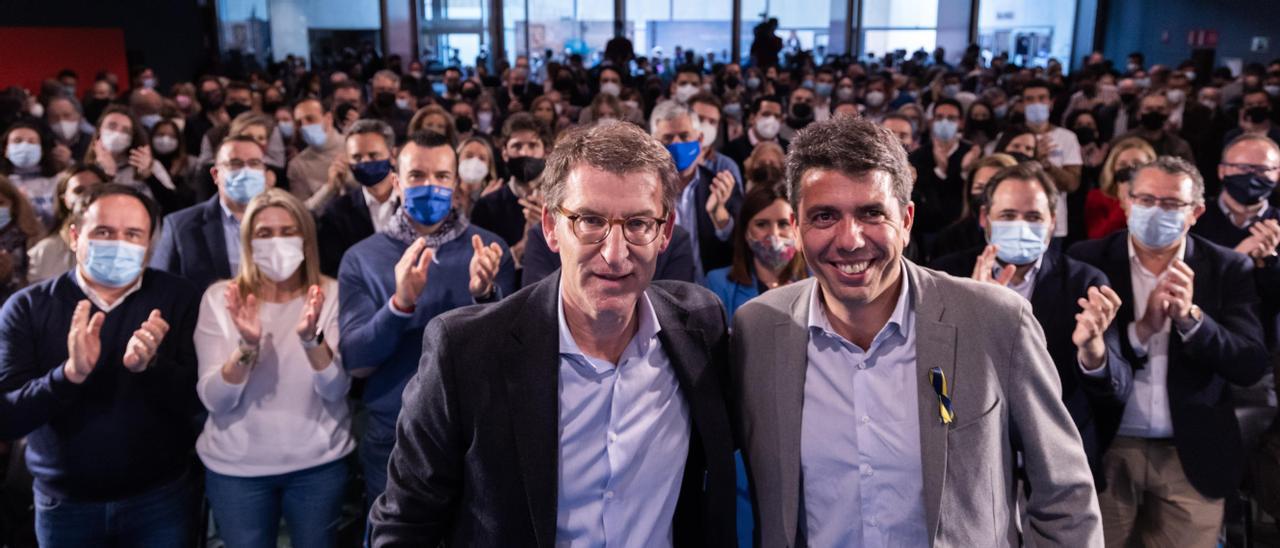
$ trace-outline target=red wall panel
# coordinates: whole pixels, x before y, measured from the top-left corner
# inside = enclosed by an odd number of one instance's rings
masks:
[[[79,74],[78,98],[92,85],[94,74],[105,69],[118,75],[123,88],[128,86],[128,69],[126,60],[124,32],[119,28],[60,27],[0,27],[0,51],[6,52],[4,60],[0,60],[0,88],[16,85],[22,86],[33,92],[38,92],[40,84],[44,79],[53,78],[62,68],[70,68]]]

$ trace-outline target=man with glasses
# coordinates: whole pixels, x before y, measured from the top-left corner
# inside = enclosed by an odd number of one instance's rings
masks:
[[[418,372],[405,392],[386,491],[371,510],[371,546],[476,546],[732,546],[734,542],[734,477],[733,444],[722,390],[726,345],[724,315],[711,292],[686,282],[652,281],[657,256],[670,242],[678,176],[664,147],[632,124],[605,124],[573,129],[560,138],[543,175],[543,232],[550,247],[562,256],[561,271],[492,306],[465,308],[439,316],[427,325]]]
[[[250,200],[275,183],[275,173],[266,167],[264,149],[249,136],[237,136],[224,139],[218,148],[215,165],[209,170],[219,193],[207,201],[173,213],[165,219],[160,238],[150,262],[151,266],[184,277],[202,291],[218,280],[229,278],[239,270],[240,252],[240,223]]]
[[[1075,245],[1069,254],[1104,271],[1123,302],[1115,321],[1122,330],[1121,353],[1134,370],[1133,388],[1122,407],[1098,416],[1103,455],[1099,497],[1107,546],[1126,546],[1130,538],[1147,546],[1213,546],[1217,541],[1224,510],[1224,497],[1235,493],[1242,476],[1244,453],[1228,383],[1243,387],[1255,383],[1264,373],[1268,360],[1256,311],[1259,302],[1250,260],[1188,231],[1205,212],[1203,179],[1194,165],[1180,158],[1164,156],[1135,169],[1128,195],[1120,198],[1128,219],[1128,230]]]

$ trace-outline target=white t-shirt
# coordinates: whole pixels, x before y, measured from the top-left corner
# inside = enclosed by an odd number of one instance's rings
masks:
[[[1050,163],[1058,167],[1079,166],[1083,164],[1080,145],[1074,132],[1061,127],[1054,126],[1045,136],[1057,146],[1049,155]],[[1067,192],[1059,192],[1059,197],[1055,213],[1056,223],[1055,221],[1054,237],[1062,237],[1068,234],[1068,221]]]
[[[351,383],[338,354],[338,283],[326,278],[322,286],[325,297],[319,321],[326,343],[334,353],[334,360],[319,372],[313,370],[295,331],[304,303],[304,295],[286,303],[261,303],[260,314],[263,332],[258,361],[243,384],[231,385],[222,378],[221,369],[239,345],[240,337],[227,309],[225,295],[228,280],[217,282],[204,293],[194,339],[199,363],[198,396],[210,413],[196,444],[197,453],[209,469],[224,476],[251,477],[283,474],[315,467],[343,458],[354,449],[346,393]]]

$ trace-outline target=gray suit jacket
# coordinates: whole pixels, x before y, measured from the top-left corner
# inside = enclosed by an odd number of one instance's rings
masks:
[[[1013,292],[956,278],[903,261],[912,287],[912,305],[916,313],[918,400],[924,486],[923,502],[932,547],[1017,546],[1014,451],[1022,449],[1031,492],[1027,510],[1031,521],[1025,540],[1041,546],[1101,546],[1103,542],[1098,501],[1079,435],[1061,400],[1061,385],[1041,331],[1028,303]],[[739,308],[735,315],[731,351],[732,410],[756,506],[758,539],[765,548],[804,545],[797,532],[802,528],[801,425],[807,362],[809,296],[817,281],[810,279],[770,291]],[[940,422],[938,400],[928,380],[928,370],[940,366],[950,387],[955,419],[949,426]]]

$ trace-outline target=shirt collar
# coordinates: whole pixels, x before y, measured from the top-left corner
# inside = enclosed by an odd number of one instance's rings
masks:
[[[1038,272],[1041,268],[1044,256],[1043,252],[1032,264],[1032,266],[1024,276],[1024,281],[1034,279]],[[1001,263],[997,261],[992,267],[992,271],[994,275],[998,275],[1003,268],[1008,264],[1006,263]]]
[[[1144,272],[1148,272],[1137,256],[1132,233],[1126,239],[1128,251],[1128,255],[1131,267],[1136,266],[1142,269]],[[1176,260],[1185,260],[1186,236],[1184,236],[1179,243],[1175,256]]]
[[[394,191],[388,196],[388,200],[385,202],[379,202],[376,197],[371,193],[367,187],[361,185],[361,190],[367,206],[372,208],[383,207],[396,203],[398,199],[397,195]]]
[[[125,301],[131,295],[141,289],[142,276],[145,275],[145,270],[140,274],[131,287],[114,302],[108,305],[102,297],[87,283],[82,274],[81,270],[78,266],[73,268],[75,281],[82,291],[91,302],[105,313],[109,313]]]
[[[647,292],[642,292],[637,302],[638,328],[631,341],[623,352],[619,362],[629,357],[647,352],[648,346],[657,336],[661,330],[659,322]],[[559,339],[559,353],[563,356],[568,356],[589,363],[599,372],[614,368],[607,361],[593,358],[585,355],[576,343],[566,321],[564,313],[564,299],[563,288],[561,288],[557,302],[557,308]]]
[[[1262,219],[1267,212],[1270,206],[1264,200],[1262,208],[1247,221],[1244,226],[1237,225],[1234,220],[1233,214],[1225,203],[1221,198],[1216,201],[1219,208],[1229,223],[1238,228],[1244,229],[1257,220]]]
[[[910,279],[904,264],[901,270],[902,288],[893,312],[887,322],[873,340],[873,344],[894,333],[897,333],[907,340],[911,324],[909,320],[912,305],[910,299]],[[807,326],[811,333],[815,330],[827,336],[845,340],[842,336],[835,332],[828,319],[821,297],[821,284],[815,281],[811,290]]]
[[[223,214],[223,221],[230,222],[237,226],[239,225],[239,221],[223,200],[221,194],[217,198],[217,202],[219,205]]]

